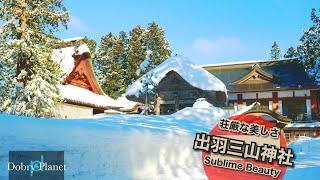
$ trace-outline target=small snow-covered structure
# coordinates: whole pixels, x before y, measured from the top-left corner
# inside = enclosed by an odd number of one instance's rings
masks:
[[[144,108],[144,104],[139,102],[131,101],[126,98],[124,94],[122,95],[116,99],[116,101],[117,105],[121,107],[119,110],[122,112],[129,113],[138,114],[136,113],[141,113],[142,109]]]
[[[189,60],[181,56],[175,56],[168,59],[151,71],[140,78],[128,87],[126,94],[127,99],[143,103],[147,100],[149,103],[154,102],[156,114],[170,114],[186,107],[191,107],[197,98],[205,98],[210,103],[216,105],[226,102],[226,86],[217,78],[213,75],[202,68],[194,64]],[[157,92],[158,98],[155,100],[154,95],[145,93],[145,87],[152,88]],[[150,85],[146,87],[145,83],[147,77]]]
[[[64,103],[58,106],[57,111],[57,116],[62,117],[68,118],[73,117],[90,116],[95,114],[102,113],[108,109],[113,109],[117,110],[120,108],[117,104],[115,100],[106,95],[101,88],[94,73],[94,69],[92,65],[92,61],[89,48],[86,44],[81,44],[83,45],[77,46],[67,47],[59,49],[53,51],[52,59],[60,62],[61,70],[68,74],[63,83],[58,87],[61,91],[61,93],[64,99]]]

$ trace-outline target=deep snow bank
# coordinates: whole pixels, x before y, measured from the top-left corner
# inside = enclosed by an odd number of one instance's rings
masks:
[[[65,173],[66,179],[183,179],[206,179],[201,162],[201,152],[192,150],[194,137],[196,132],[209,132],[212,128],[224,114],[222,110],[217,108],[189,108],[173,115],[163,116],[123,115],[109,115],[97,116],[80,119],[41,119],[29,118],[5,115],[0,115],[0,168],[0,179],[7,179],[8,173],[7,169],[2,167],[7,167],[8,157],[8,151],[19,150],[65,150],[65,162],[67,169]]]

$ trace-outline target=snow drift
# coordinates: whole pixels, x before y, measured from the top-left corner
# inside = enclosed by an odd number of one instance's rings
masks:
[[[296,179],[301,179],[310,180],[319,179],[320,165],[320,138],[299,137],[296,141],[292,142],[289,144],[289,148],[292,148],[295,154],[295,158],[294,160],[295,164],[294,168],[288,168],[288,169],[284,177],[284,179],[289,179],[287,180]]]
[[[185,109],[173,115],[161,116],[125,115],[104,115],[96,116],[80,119],[39,119],[5,115],[0,115],[0,167],[6,167],[8,160],[8,151],[19,150],[65,150],[65,163],[67,167],[65,174],[66,179],[163,179],[207,179],[201,161],[201,151],[196,151],[192,150],[194,137],[196,132],[209,132],[214,125],[225,115],[223,110],[214,107],[200,108],[195,107]],[[0,168],[0,179],[7,179],[8,173],[6,168]]]

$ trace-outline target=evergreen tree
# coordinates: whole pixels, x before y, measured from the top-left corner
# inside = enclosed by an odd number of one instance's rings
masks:
[[[298,56],[298,54],[297,50],[293,47],[291,45],[291,48],[290,46],[284,56],[284,58],[293,58]]]
[[[126,50],[126,43],[125,45],[126,38],[126,34],[122,32],[119,37],[112,35],[112,32],[107,35],[102,37],[101,40],[100,45],[96,52],[94,57],[95,61],[94,64],[95,64],[99,80],[101,82],[101,86],[105,93],[106,93],[112,97],[116,97],[119,94],[123,93],[124,89],[123,86],[125,82],[126,72],[125,70],[126,66],[126,58],[125,54]]]
[[[146,58],[147,52],[146,54],[147,48],[147,30],[141,27],[142,26],[137,26],[130,31],[130,37],[128,43],[128,84],[130,84],[136,80],[143,74],[146,72],[140,72],[140,65]]]
[[[277,43],[278,42],[274,42],[274,43],[271,49],[270,54],[271,57],[270,60],[274,60],[282,58],[281,57],[281,52],[280,48]]]
[[[169,46],[169,42],[165,39],[165,31],[154,22],[149,24],[148,29],[138,26],[134,27],[129,33],[128,37],[125,32],[120,32],[119,37],[111,36],[116,39],[110,43],[104,42],[105,37],[102,37],[100,45],[94,57],[94,64],[97,70],[96,73],[99,78],[100,83],[107,94],[114,97],[118,94],[124,93],[128,85],[135,81],[144,74],[152,69],[171,56],[171,50]],[[107,41],[109,42],[111,37],[110,33]],[[105,75],[112,72],[113,76]]]
[[[311,27],[306,31],[304,33],[300,40],[301,42],[297,49],[298,49],[299,55],[298,57],[300,61],[304,64],[309,75],[312,78],[318,83],[320,83],[320,76],[319,72],[320,64],[320,17],[316,15],[316,10],[312,9],[311,15],[311,19],[313,23]]]
[[[40,1],[26,0],[9,0],[0,2],[0,20],[4,22],[0,29],[0,55],[1,59],[0,70],[0,87],[1,91],[0,104],[0,112],[5,113],[41,117],[47,117],[55,115],[53,109],[61,99],[57,86],[59,84],[62,77],[58,62],[52,61],[51,58],[52,49],[59,47],[60,41],[53,35],[60,25],[67,27],[67,23],[69,16],[67,10],[60,0],[44,0]]]
[[[168,40],[166,40],[165,36],[165,32],[163,28],[159,27],[157,23],[155,22],[151,22],[153,23],[149,23],[148,29],[147,46],[149,53],[146,54],[150,57],[146,57],[150,59],[149,67],[147,67],[146,71],[148,71],[154,68],[160,64],[165,60],[171,56],[171,51]]]

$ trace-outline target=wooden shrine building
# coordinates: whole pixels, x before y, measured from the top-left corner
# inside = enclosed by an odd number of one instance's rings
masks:
[[[79,46],[74,46],[62,48],[63,49],[54,50],[53,55],[53,59],[60,62],[61,68],[64,72],[68,74],[64,81],[58,88],[59,88],[64,99],[64,102],[58,106],[57,111],[57,117],[69,118],[85,116],[91,116],[95,114],[102,113],[106,110],[110,109],[117,110],[121,108],[115,101],[104,93],[100,86],[94,73],[94,69],[92,65],[92,61],[89,49],[86,44],[83,44]]]
[[[320,106],[320,87],[315,84],[308,76],[303,66],[297,59],[293,58],[293,59],[241,62],[220,64],[204,65],[202,67],[220,79],[226,84],[228,91],[228,100],[226,104],[219,105],[228,112],[230,115],[239,110],[255,102],[259,102],[264,108],[271,110],[288,119],[294,123],[287,124],[284,130],[287,140],[290,141],[298,137],[303,135],[311,137],[316,137],[320,136],[320,126],[314,126],[315,123],[320,120],[319,114]]]
[[[154,69],[152,71],[150,77],[156,85],[154,88],[157,94],[157,98],[153,95],[143,93],[143,86],[141,83],[146,75],[143,76],[127,88],[126,95],[127,99],[140,102],[145,103],[147,96],[147,101],[152,104],[154,107],[155,114],[171,114],[180,110],[186,107],[192,107],[198,98],[205,98],[210,103],[214,105],[225,102],[226,100],[226,93],[225,85],[216,77],[200,67],[195,65],[190,61],[185,58],[178,56],[176,56],[168,59]]]
[[[244,62],[210,65],[201,66],[224,82],[226,84],[228,91],[228,101],[227,106],[223,106],[232,114],[235,111],[256,101],[271,110],[279,114],[286,116],[294,121],[305,121],[316,120],[318,119],[319,107],[320,87],[315,84],[307,75],[302,64],[299,63],[297,59],[286,59],[282,60],[270,60],[266,61]]]

